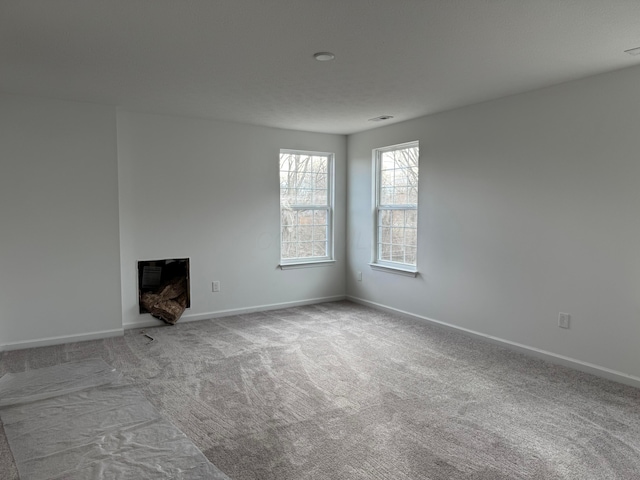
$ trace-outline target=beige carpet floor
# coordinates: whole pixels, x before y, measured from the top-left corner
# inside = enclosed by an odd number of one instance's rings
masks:
[[[369,479],[486,479],[595,480],[640,478],[640,390],[554,365],[418,321],[410,320],[347,302],[338,302],[145,329],[156,340],[151,342],[137,330],[128,331],[124,337],[3,353],[0,363],[0,375],[98,356],[123,373],[129,381],[141,388],[148,400],[203,451],[209,460],[234,480]],[[18,478],[4,435],[0,431],[0,479]]]

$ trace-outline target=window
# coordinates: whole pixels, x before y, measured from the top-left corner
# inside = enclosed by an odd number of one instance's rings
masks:
[[[418,194],[419,152],[418,142],[373,150],[375,154],[376,185],[375,194],[375,248],[373,265],[411,273],[417,272],[417,216]]]
[[[280,194],[281,228],[281,266],[296,264],[318,263],[332,260],[333,254],[332,250],[333,154],[327,153],[280,150]]]

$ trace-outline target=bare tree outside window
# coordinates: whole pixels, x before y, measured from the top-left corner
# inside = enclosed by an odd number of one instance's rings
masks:
[[[417,142],[398,146],[379,149],[375,150],[377,179],[376,204],[376,240],[375,263],[386,264],[415,268],[417,264],[417,217],[418,195],[419,161],[419,147]]]
[[[332,198],[331,191],[332,181],[333,155],[326,153],[280,150],[280,189],[281,223],[281,263],[298,263],[302,261],[314,261],[331,259],[331,228]]]

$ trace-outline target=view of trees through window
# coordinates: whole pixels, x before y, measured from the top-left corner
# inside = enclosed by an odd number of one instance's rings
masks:
[[[331,183],[332,155],[323,153],[290,151],[282,150],[280,154],[280,194],[281,216],[281,258],[283,262],[298,261],[302,259],[317,260],[330,258],[331,221]]]
[[[418,196],[419,150],[418,143],[377,150],[377,218],[376,261],[396,263],[415,266],[417,259],[417,212]]]

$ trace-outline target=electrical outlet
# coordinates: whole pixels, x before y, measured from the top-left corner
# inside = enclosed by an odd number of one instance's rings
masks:
[[[362,272],[360,271],[359,270],[356,274],[357,281],[362,281]]]
[[[570,315],[567,313],[561,313],[563,312],[559,313],[558,322],[558,326],[561,328],[569,329],[570,327]]]
[[[212,293],[213,291],[215,293],[220,292],[220,281],[213,281],[212,284]]]

